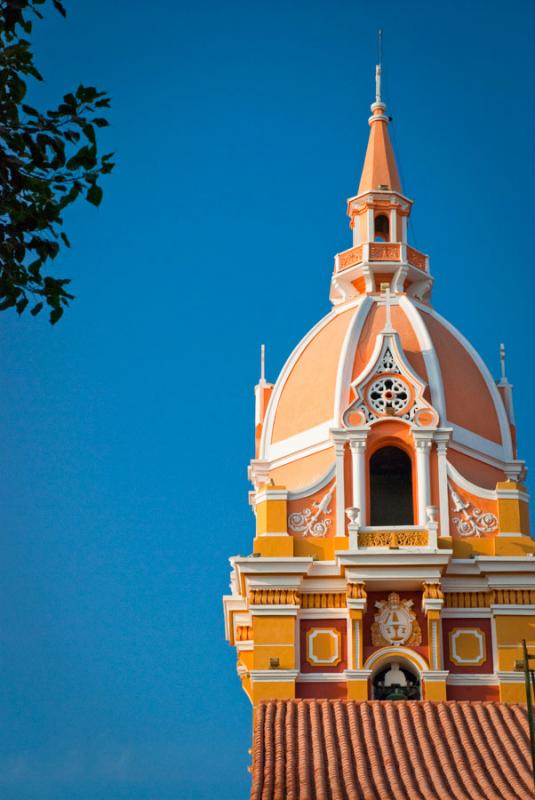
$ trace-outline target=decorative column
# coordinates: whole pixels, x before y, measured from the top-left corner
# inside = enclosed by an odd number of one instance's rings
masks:
[[[426,700],[443,701],[447,699],[446,682],[448,671],[443,670],[443,659],[441,613],[444,602],[444,596],[439,582],[424,582],[422,589],[422,609],[426,615],[428,632],[429,659],[430,669],[423,674]]]
[[[345,440],[334,438],[336,457],[335,468],[336,490],[336,536],[341,537],[345,535],[345,485],[344,468]]]
[[[367,596],[364,581],[352,581],[347,583],[347,604],[349,612],[349,638],[351,645],[348,649],[348,669],[346,670],[347,690],[348,699],[359,700],[368,700],[368,682],[371,671],[363,669],[363,618],[366,610]]]
[[[430,455],[433,434],[429,431],[413,429],[413,433],[416,449],[416,455],[418,502],[418,526],[425,526],[426,522],[426,506],[430,505],[431,501],[430,482],[430,471],[429,467]]]
[[[350,433],[350,444],[352,463],[352,505],[360,510],[360,525],[365,527],[367,519],[366,466],[365,457],[366,445],[368,430],[364,430]]]
[[[447,444],[451,435],[451,431],[447,429],[445,430],[436,431],[434,437],[437,449],[438,470],[439,492],[439,505],[440,537],[446,537],[450,536],[449,517],[448,488],[447,463]]]
[[[397,210],[394,206],[390,212],[390,242],[396,242],[400,239],[397,235]]]

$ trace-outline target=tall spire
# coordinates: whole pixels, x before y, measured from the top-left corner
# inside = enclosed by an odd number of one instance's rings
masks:
[[[358,194],[379,189],[386,189],[401,193],[401,183],[388,131],[389,117],[385,114],[386,106],[381,97],[381,62],[376,67],[376,100],[371,106],[372,115],[369,119],[370,133]],[[379,30],[379,62],[381,61],[381,42],[382,32]]]

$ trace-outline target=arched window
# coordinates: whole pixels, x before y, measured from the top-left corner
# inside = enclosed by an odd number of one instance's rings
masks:
[[[371,526],[413,525],[412,467],[410,457],[398,447],[386,446],[374,452],[370,460]]]
[[[375,241],[380,241],[387,242],[390,240],[389,231],[389,221],[387,216],[383,214],[379,214],[375,219]]]
[[[373,699],[378,700],[421,700],[421,689],[419,677],[410,669],[404,664],[403,665],[396,661],[393,661],[376,674],[373,680]]]

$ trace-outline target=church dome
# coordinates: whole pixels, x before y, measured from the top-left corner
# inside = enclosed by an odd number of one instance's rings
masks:
[[[353,240],[351,248],[335,256],[330,293],[332,309],[301,341],[290,356],[274,386],[266,382],[263,374],[256,391],[256,453],[251,475],[255,487],[270,479],[294,495],[326,486],[334,475],[336,442],[366,441],[366,464],[380,439],[406,447],[414,463],[419,443],[432,431],[433,453],[444,455],[448,449],[448,480],[480,498],[500,482],[521,479],[524,465],[516,460],[512,389],[506,378],[502,358],[502,377],[498,385],[472,345],[432,307],[431,298],[433,283],[428,257],[408,243],[408,220],[414,203],[403,192],[388,131],[389,119],[379,91],[371,109],[369,139],[357,195],[348,200],[347,208]],[[347,452],[342,458],[348,481]],[[438,494],[432,484],[429,493],[433,500]],[[443,496],[443,528],[446,520],[445,501]],[[380,363],[388,349],[390,360]],[[339,463],[338,485],[343,479]]]
[[[328,441],[330,429],[343,426],[343,415],[354,397],[352,386],[371,359],[378,337],[386,322],[386,308],[380,293],[360,297],[347,307],[335,307],[302,340],[290,355],[274,387],[264,422],[259,457],[273,462],[304,457]],[[440,426],[452,429],[452,442],[478,452],[499,463],[513,459],[511,432],[503,400],[489,371],[475,350],[460,333],[431,307],[406,295],[391,298],[391,320],[410,366],[425,385],[424,397],[438,413]]]

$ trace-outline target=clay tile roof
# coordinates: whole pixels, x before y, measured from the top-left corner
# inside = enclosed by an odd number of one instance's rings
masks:
[[[487,702],[412,702],[316,700],[289,700],[263,702],[256,708],[253,752],[253,774],[251,800],[450,800],[534,800],[526,707],[522,705]]]

